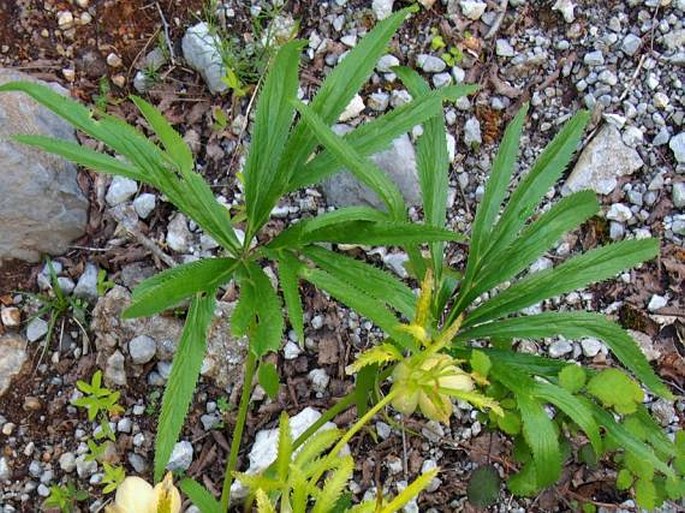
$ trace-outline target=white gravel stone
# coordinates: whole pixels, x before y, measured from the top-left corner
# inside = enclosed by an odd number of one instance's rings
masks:
[[[514,57],[515,53],[514,49],[510,43],[507,39],[498,39],[496,42],[496,55],[503,57]]]
[[[128,417],[124,417],[117,422],[117,431],[119,432],[126,433],[130,433],[132,430],[133,425],[132,420]]]
[[[672,402],[664,399],[658,399],[652,404],[650,408],[653,415],[660,424],[665,427],[677,420],[675,409]]]
[[[610,232],[609,234],[611,239],[616,241],[624,239],[625,234],[625,226],[621,223],[612,221],[610,224]]]
[[[558,340],[551,344],[548,350],[550,356],[556,358],[560,357],[573,351],[573,345],[569,341],[563,340]]]
[[[386,54],[381,57],[378,62],[376,66],[377,71],[384,73],[392,72],[393,67],[399,66],[400,62],[398,58],[391,54]]]
[[[221,53],[222,44],[220,38],[210,30],[209,24],[201,22],[188,29],[182,40],[182,49],[184,57],[189,66],[199,72],[206,82],[211,93],[219,93],[228,89],[228,85],[223,80],[227,72]]]
[[[4,455],[0,459],[0,481],[4,482],[10,480],[12,473],[6,458]]]
[[[2,324],[6,327],[18,327],[21,323],[21,314],[19,309],[15,307],[2,307],[0,310],[0,317]]]
[[[106,382],[112,383],[116,385],[122,386],[126,385],[127,380],[125,368],[125,359],[122,353],[117,349],[106,361],[104,376]]]
[[[171,471],[182,470],[187,470],[191,465],[193,457],[193,445],[188,441],[183,440],[175,444],[168,462],[166,468]]]
[[[470,147],[471,145],[481,144],[482,140],[481,129],[480,123],[476,117],[470,117],[466,122],[464,126],[464,131],[463,140],[465,145]]]
[[[389,94],[385,92],[375,92],[370,95],[367,100],[368,106],[373,110],[379,112],[385,111],[388,107],[390,98]]]
[[[327,373],[324,369],[314,369],[308,373],[308,379],[311,381],[313,390],[319,393],[324,393],[326,390],[330,381],[330,378]]]
[[[622,135],[622,139],[624,143],[628,146],[633,147],[640,145],[644,142],[644,136],[642,131],[638,127],[632,126],[628,126],[624,131]]]
[[[685,132],[682,132],[675,136],[670,139],[669,146],[673,153],[675,158],[678,163],[685,163]]]
[[[589,357],[593,357],[597,355],[601,350],[603,345],[601,341],[593,338],[587,338],[580,341],[582,351],[584,356]]]
[[[681,208],[685,207],[685,182],[677,182],[673,183],[672,190],[672,197],[673,205],[677,208]]]
[[[648,304],[648,311],[652,312],[656,311],[664,307],[669,303],[667,297],[655,294],[651,298]]]
[[[474,20],[479,20],[485,11],[487,6],[485,2],[480,1],[468,0],[463,0],[459,2],[461,9],[463,15],[469,19]]]
[[[424,72],[429,73],[439,73],[445,70],[447,65],[446,65],[445,61],[438,57],[428,54],[419,54],[416,59],[417,64]]]
[[[365,109],[365,105],[362,97],[358,94],[356,94],[345,109],[341,114],[338,121],[344,122],[357,117]]]
[[[380,421],[379,420],[376,424],[376,430],[379,437],[384,440],[390,437],[392,431],[390,426],[384,422]]]
[[[632,56],[637,53],[641,46],[642,42],[641,38],[631,33],[624,38],[621,44],[621,50],[627,55]]]
[[[156,340],[146,335],[139,335],[131,340],[129,343],[129,353],[134,364],[141,365],[149,362],[155,356],[157,348]]]
[[[106,194],[105,199],[110,206],[115,206],[125,202],[137,192],[138,186],[137,182],[131,179],[117,175],[113,178],[110,186]]]
[[[391,15],[393,7],[394,0],[373,0],[372,5],[372,9],[375,15],[378,20],[382,20],[386,18]]]
[[[89,301],[95,301],[98,297],[97,287],[99,270],[95,264],[87,263],[83,273],[79,278],[77,283],[73,291],[74,296],[85,299]]]
[[[442,73],[437,73],[432,77],[432,81],[435,88],[439,88],[447,86],[451,84],[452,80],[452,76],[447,71]]]
[[[289,341],[284,345],[283,351],[284,359],[289,360],[293,360],[300,355],[302,351],[300,347],[296,342]]]
[[[405,265],[409,260],[409,256],[404,253],[391,253],[384,256],[383,259],[384,264],[386,265],[401,278],[405,278],[409,276],[408,275]]]
[[[48,323],[44,320],[40,318],[35,318],[31,320],[27,326],[26,337],[29,342],[36,342],[47,334],[48,330]]]
[[[133,206],[138,216],[142,219],[146,219],[154,210],[156,206],[156,195],[149,193],[143,193],[136,197],[133,202]]]
[[[88,478],[97,472],[97,468],[98,466],[96,461],[88,461],[85,459],[87,455],[83,454],[77,457],[75,464],[76,471],[80,479]]]
[[[574,23],[575,19],[574,9],[576,5],[570,0],[556,0],[555,4],[552,6],[552,10],[559,11],[562,15],[566,23]]]
[[[584,63],[589,66],[598,66],[604,64],[604,57],[602,51],[597,50],[586,53],[584,57]]]
[[[192,239],[192,235],[189,230],[186,218],[183,214],[177,214],[171,221],[168,226],[168,230],[166,238],[166,242],[171,249],[179,253],[188,253]]]
[[[59,461],[59,465],[62,471],[69,473],[73,472],[76,468],[76,459],[75,455],[71,452],[65,452],[60,456]]]
[[[623,223],[631,219],[633,216],[632,212],[629,207],[621,203],[617,203],[611,205],[606,215],[607,219]]]

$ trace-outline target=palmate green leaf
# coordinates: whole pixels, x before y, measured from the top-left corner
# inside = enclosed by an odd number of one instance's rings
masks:
[[[544,196],[561,175],[577,147],[585,127],[590,117],[589,112],[581,111],[565,124],[563,128],[546,148],[512,194],[499,221],[489,237],[482,253],[484,259],[490,251],[509,245]]]
[[[492,167],[483,198],[477,210],[473,225],[470,241],[469,256],[467,275],[467,281],[472,278],[473,271],[481,265],[482,250],[490,243],[489,236],[490,236],[513,174],[520,143],[522,128],[528,109],[528,104],[524,104],[512,121],[507,127]]]
[[[295,256],[285,250],[277,253],[275,258],[278,264],[278,276],[290,323],[297,336],[299,343],[304,345],[304,337],[303,310],[299,290],[299,272],[303,265]]]
[[[575,290],[585,286],[614,276],[619,272],[652,258],[658,254],[659,244],[658,239],[643,239],[641,240],[629,240],[601,247],[570,259],[557,267],[532,274],[514,284],[471,312],[464,323],[464,328],[469,327],[519,311],[542,300]]]
[[[171,158],[172,162],[179,166],[179,168],[185,172],[191,172],[194,166],[194,159],[191,151],[187,144],[180,135],[173,128],[161,114],[161,113],[150,104],[138,96],[131,96],[131,99],[150,125],[158,137],[165,150]]]
[[[13,82],[0,86],[0,91],[22,91],[80,130],[92,137],[103,142],[111,149],[125,158],[134,170],[132,176],[131,169],[119,169],[106,159],[100,160],[98,164],[109,164],[105,172],[123,171],[122,176],[133,177],[158,189],[185,214],[196,221],[205,231],[226,248],[235,252],[240,248],[230,222],[228,211],[216,201],[211,190],[201,176],[181,166],[168,154],[163,151],[130,125],[113,116],[101,113],[95,117],[93,112],[76,102],[57,93],[48,87],[28,82]],[[84,148],[83,156],[73,155],[75,149],[58,143],[51,148],[43,143],[43,148],[49,151],[54,149],[59,154],[67,158],[75,157],[74,162],[79,163],[84,159],[93,160],[92,152]]]
[[[625,414],[634,413],[637,409],[637,405],[644,400],[644,393],[638,384],[618,369],[606,369],[601,372],[593,376],[588,383],[587,388],[587,392],[599,399],[606,408],[613,407],[615,411],[621,414]]]
[[[174,306],[184,299],[198,292],[213,290],[230,280],[239,262],[230,258],[209,258],[203,260],[182,265],[161,272],[139,284],[133,292],[131,303],[122,314],[123,318],[131,318],[152,315]]]
[[[302,274],[303,278],[319,288],[326,291],[333,297],[372,321],[406,349],[416,349],[416,344],[409,335],[398,330],[399,322],[393,313],[388,310],[382,302],[366,295],[363,291],[334,275],[319,269],[305,269]]]
[[[281,303],[268,277],[260,267],[252,262],[247,262],[246,267],[249,278],[254,288],[254,296],[255,320],[254,333],[250,341],[250,349],[258,358],[270,352],[279,350],[284,329],[284,322],[281,310]]]
[[[576,393],[582,389],[586,382],[586,372],[582,366],[574,364],[566,365],[559,374],[559,385],[571,393]]]
[[[158,423],[155,447],[154,473],[155,481],[159,481],[163,476],[165,468],[180,434],[195,388],[205,354],[207,333],[213,316],[215,304],[214,290],[209,293],[196,295],[191,304],[173,362],[168,382],[165,389]]]
[[[299,56],[303,46],[302,41],[291,41],[282,46],[275,58],[266,78],[257,102],[255,120],[251,143],[243,174],[244,178],[245,201],[248,223],[246,242],[247,244],[267,219],[288,181],[288,177],[279,174],[279,165],[289,133],[294,113],[293,100],[297,97]]]
[[[387,148],[394,139],[412,130],[413,127],[434,117],[442,115],[442,102],[447,101],[453,101],[476,90],[476,86],[464,85],[446,87],[431,91],[376,118],[360,125],[342,137],[349,144],[362,156],[367,156]],[[292,177],[289,190],[294,190],[319,182],[339,169],[338,159],[328,151],[324,150],[317,155]]]
[[[600,339],[609,347],[623,365],[641,382],[657,395],[671,399],[672,394],[653,371],[634,339],[616,324],[606,319],[603,315],[585,312],[547,312],[536,315],[502,319],[462,331],[457,336],[457,342],[480,338],[495,338],[503,336],[517,338],[537,339],[561,335],[568,339],[579,339],[589,337]]]
[[[370,76],[378,60],[387,51],[387,46],[397,29],[413,9],[403,9],[382,20],[349,52],[344,60],[333,69],[310,104],[312,110],[321,118],[325,125],[329,126],[335,123],[354,96]],[[287,143],[278,173],[290,182],[297,179],[295,175],[304,165],[317,145],[307,124],[300,120]],[[290,191],[296,188],[291,185],[286,189]],[[391,137],[382,144],[389,144]]]
[[[206,488],[191,478],[183,478],[179,484],[180,488],[196,507],[199,508],[201,513],[222,513],[221,505]]]
[[[340,164],[346,168],[360,181],[372,189],[385,204],[393,219],[402,219],[405,215],[405,205],[401,192],[395,184],[380,167],[355,151],[353,147],[342,138],[335,134],[326,124],[323,118],[319,117],[313,108],[299,102],[297,109],[303,120],[308,126],[316,139],[329,151],[336,157]]]
[[[578,226],[597,212],[599,208],[595,195],[592,191],[581,191],[561,200],[534,222],[522,230],[521,234],[510,245],[499,252],[489,255],[488,260],[482,263],[476,275],[462,294],[466,297],[459,297],[459,302],[465,306],[471,303],[476,297],[498,285],[514,277],[541,256],[560,239],[564,234]]]

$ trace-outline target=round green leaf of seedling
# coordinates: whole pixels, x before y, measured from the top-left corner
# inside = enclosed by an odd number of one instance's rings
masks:
[[[467,486],[467,493],[468,499],[474,506],[482,508],[487,507],[495,503],[498,500],[501,481],[496,469],[492,466],[483,466],[478,468],[472,473]]]
[[[572,364],[564,367],[559,374],[559,383],[563,388],[572,393],[580,391],[585,384],[586,380],[586,374],[584,369],[578,365]]]
[[[639,403],[644,399],[644,394],[637,383],[631,379],[624,373],[616,369],[607,369],[591,378],[587,387],[588,392],[600,400],[605,407],[613,407],[616,412],[620,414],[629,414],[635,412]]]

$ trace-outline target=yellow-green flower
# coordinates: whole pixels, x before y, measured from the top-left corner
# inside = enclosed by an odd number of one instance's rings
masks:
[[[106,507],[105,513],[180,513],[181,507],[181,498],[178,489],[173,485],[172,477],[169,472],[162,481],[153,487],[143,479],[135,476],[127,477],[116,490],[115,503]]]
[[[472,377],[463,370],[457,366],[453,358],[445,354],[433,354],[424,359],[413,357],[398,363],[393,372],[393,389],[397,391],[397,395],[391,403],[395,409],[406,415],[411,415],[418,407],[426,418],[447,423],[453,411],[451,396],[466,392],[472,392],[475,387]]]

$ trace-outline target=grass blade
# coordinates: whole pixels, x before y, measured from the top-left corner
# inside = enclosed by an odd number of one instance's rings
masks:
[[[201,513],[222,513],[220,504],[206,488],[191,478],[186,477],[180,481],[179,485],[182,491],[186,494],[193,504],[199,509]]]
[[[157,429],[157,435],[155,445],[154,476],[157,483],[162,477],[174,446],[178,439],[191,401],[200,372],[206,348],[206,339],[210,323],[213,317],[215,301],[213,292],[197,295],[192,301],[174,359],[171,372],[164,394]]]

